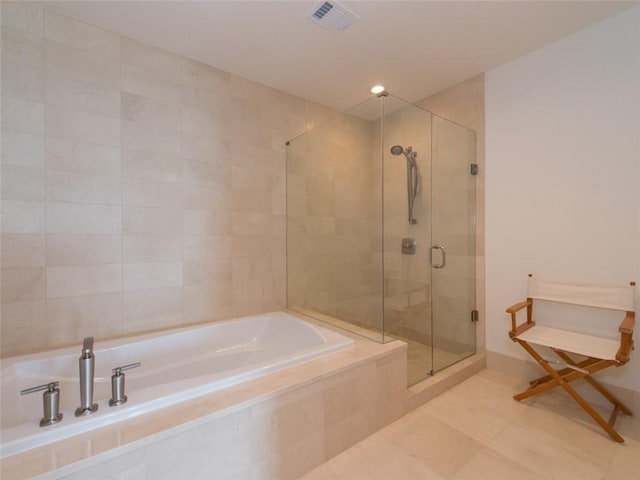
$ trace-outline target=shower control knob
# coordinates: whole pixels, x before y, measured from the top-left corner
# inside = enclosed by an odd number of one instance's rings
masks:
[[[415,239],[413,238],[403,238],[402,241],[402,254],[408,255],[412,255],[416,253],[416,247],[417,243]]]

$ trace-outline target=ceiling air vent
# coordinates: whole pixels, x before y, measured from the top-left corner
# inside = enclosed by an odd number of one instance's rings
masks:
[[[357,16],[341,5],[333,1],[322,1],[312,10],[308,16],[310,20],[335,34],[341,33],[358,20]]]

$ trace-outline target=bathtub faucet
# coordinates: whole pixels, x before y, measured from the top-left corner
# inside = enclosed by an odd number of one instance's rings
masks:
[[[95,359],[93,352],[94,337],[86,337],[83,341],[82,353],[79,362],[80,399],[81,403],[75,412],[75,417],[88,415],[98,410],[98,404],[93,402],[94,373]]]

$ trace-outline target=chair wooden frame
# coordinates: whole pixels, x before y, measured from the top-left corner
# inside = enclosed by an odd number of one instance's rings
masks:
[[[620,443],[624,442],[624,438],[613,428],[619,412],[629,416],[634,413],[599,382],[593,378],[592,374],[612,366],[618,367],[628,363],[630,351],[634,348],[633,332],[635,324],[635,311],[626,311],[624,318],[617,329],[620,334],[620,344],[614,359],[604,359],[577,353],[579,355],[586,358],[580,361],[575,360],[569,355],[577,352],[565,351],[557,348],[549,347],[567,367],[557,370],[552,368],[548,362],[525,340],[518,337],[536,325],[533,319],[533,310],[534,298],[528,297],[525,301],[516,303],[505,310],[511,315],[511,329],[509,333],[510,338],[531,355],[547,374],[531,381],[529,388],[513,396],[515,400],[519,401],[550,390],[557,387],[561,387],[565,391],[583,408],[590,417],[600,425],[613,440]],[[569,384],[582,378],[607,399],[614,407],[608,422]],[[526,322],[517,326],[516,314],[526,308]],[[630,282],[631,287],[635,286],[635,282]]]

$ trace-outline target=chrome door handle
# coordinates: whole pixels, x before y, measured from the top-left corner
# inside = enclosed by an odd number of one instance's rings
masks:
[[[433,268],[442,268],[446,266],[446,250],[444,246],[439,244],[438,244],[431,247],[429,255],[429,259],[430,263]],[[442,263],[440,264],[434,264],[433,261],[433,251],[436,250],[441,250],[442,254]]]

